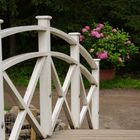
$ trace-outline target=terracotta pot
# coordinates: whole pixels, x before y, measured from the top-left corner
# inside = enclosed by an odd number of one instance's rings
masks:
[[[100,79],[101,81],[106,80],[111,80],[115,77],[116,71],[115,69],[101,69],[100,72]]]

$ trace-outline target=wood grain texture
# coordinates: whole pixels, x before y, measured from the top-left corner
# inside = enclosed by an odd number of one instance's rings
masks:
[[[63,131],[59,131],[55,133],[54,134],[53,136],[45,140],[61,140],[59,139],[64,140],[140,140],[140,130],[67,130]]]

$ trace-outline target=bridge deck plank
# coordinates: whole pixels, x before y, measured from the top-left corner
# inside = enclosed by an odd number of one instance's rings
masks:
[[[140,140],[140,130],[67,130],[63,131],[59,131],[54,133],[50,138],[44,139],[45,140]]]

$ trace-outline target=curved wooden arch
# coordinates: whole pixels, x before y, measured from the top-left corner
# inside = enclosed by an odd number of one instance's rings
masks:
[[[32,31],[46,31],[46,27],[42,26],[35,25],[32,25],[28,26],[22,26],[9,28],[1,30],[1,38],[4,38],[9,36],[15,34],[23,32]]]
[[[53,57],[57,58],[66,62],[70,64],[76,64],[76,65],[78,64],[76,60],[75,60],[69,56],[65,54],[57,52],[46,53],[38,52],[32,52],[34,53],[30,53],[18,55],[11,58],[7,59],[3,61],[3,71],[4,71],[9,68],[17,64],[30,59],[41,57],[47,57],[49,55]],[[80,68],[83,75],[88,79],[91,84],[96,84],[96,82],[92,75],[91,74],[86,67],[85,67],[81,64],[80,63]]]
[[[52,34],[57,36],[69,43],[71,45],[76,45],[77,43],[70,35],[62,31],[52,27],[50,27],[50,30]]]
[[[45,31],[47,30],[46,27],[37,25],[32,25],[28,26],[23,26],[8,28],[1,31],[1,38],[4,38],[9,36],[15,34],[23,32],[32,31]],[[75,40],[68,34],[62,31],[52,27],[50,27],[50,30],[52,34],[57,36],[62,39],[63,39],[72,46],[69,47],[75,47],[73,46],[77,44]],[[80,49],[80,52],[81,54],[91,67],[92,69],[96,69],[97,67],[95,63],[90,55],[82,45],[78,44]]]
[[[49,55],[45,53],[40,52],[42,53],[38,52],[32,52],[34,53],[30,53],[18,55],[7,59],[3,61],[3,71],[4,71],[9,68],[17,64],[27,60],[39,57],[45,56]]]
[[[97,65],[96,64],[91,56],[87,51],[82,45],[79,45],[80,51],[80,53],[87,62],[91,67],[93,69],[97,69]]]
[[[87,78],[91,85],[97,85],[97,83],[95,79],[94,79],[92,75],[88,70],[88,69],[81,64],[80,65],[81,73]]]
[[[31,53],[28,53],[15,56],[7,59],[3,61],[3,71],[4,71],[9,68],[17,64],[30,59],[41,57],[47,57],[49,55],[53,57],[59,58],[60,59],[70,64],[76,64],[77,66],[77,61],[72,58],[69,56],[65,54],[57,52],[43,53],[45,52],[35,52]]]

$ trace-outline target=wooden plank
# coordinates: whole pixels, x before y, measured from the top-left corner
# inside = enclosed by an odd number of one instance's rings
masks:
[[[53,134],[52,133],[52,99],[51,95],[52,91],[51,86],[52,85],[51,80],[51,59],[50,52],[51,48],[50,35],[50,20],[53,18],[50,16],[37,16],[36,19],[38,19],[38,25],[41,26],[45,26],[47,30],[45,31],[47,32],[39,32],[39,36],[38,40],[39,46],[39,52],[44,52],[49,53],[47,58],[46,58],[40,77],[40,83],[39,81],[40,87],[40,119],[40,123],[43,130],[49,135]]]
[[[3,88],[4,90],[3,85],[3,78],[2,63],[2,45],[1,32],[0,34],[0,137],[1,139],[5,139],[5,133],[4,118],[4,93]],[[3,22],[4,21],[0,19],[0,33],[1,31],[1,25]]]
[[[19,136],[20,132],[21,129],[25,119],[27,112],[25,111],[21,111],[17,116],[16,120],[13,127],[12,131],[10,135],[9,140],[17,140]]]
[[[62,98],[63,94],[61,83],[59,79],[59,77],[56,70],[55,66],[52,59],[51,59],[52,73],[52,78],[54,82],[55,87],[57,91],[57,95],[58,94],[60,98],[61,96]]]
[[[52,34],[57,36],[61,38],[70,44],[72,45],[70,46],[74,45],[78,44],[77,43],[70,35],[62,31],[52,27],[50,27],[50,30]]]
[[[53,136],[47,139],[48,140],[48,139],[55,140],[61,140],[59,139],[63,140],[67,139],[68,140],[140,140],[140,130],[64,130],[66,131],[61,131],[55,132]]]
[[[97,66],[95,62],[94,62],[92,57],[85,48],[81,45],[79,45],[80,51],[80,53],[87,62],[91,67],[93,69],[97,69]]]
[[[13,136],[10,136],[11,140],[15,140],[18,138],[18,134],[20,130],[20,128],[23,124],[24,119],[25,119],[27,113],[27,119],[36,132],[41,136],[45,138],[46,136],[45,132],[42,131],[44,131],[40,126],[36,119],[34,117],[30,110],[28,105],[26,104],[25,103],[22,97],[12,82],[6,73],[6,72],[3,73],[4,77],[4,78],[13,92],[13,94],[11,94],[14,100],[20,108],[24,109],[25,110],[23,114],[22,112],[20,116],[19,114],[19,120],[21,121],[15,121],[18,122],[14,124],[15,128],[13,129],[13,133],[10,134]],[[15,131],[19,131],[17,133],[17,135]],[[14,138],[15,136],[15,139]]]
[[[64,96],[66,96],[68,90],[71,80],[71,78],[76,67],[76,65],[70,65],[69,69],[65,78],[62,89],[63,91]]]
[[[31,25],[27,26],[23,26],[8,28],[1,31],[1,36],[2,38],[15,34],[28,31],[35,31],[33,30],[38,31],[46,31],[46,27],[42,26],[34,25]]]
[[[35,67],[32,74],[27,88],[25,94],[24,98],[24,102],[29,106],[30,104],[35,90],[39,77],[42,70],[43,65],[45,60],[45,56],[44,58],[38,58],[37,62],[36,63]]]
[[[94,91],[92,98],[92,106],[91,104],[92,108],[92,120],[94,128],[95,129],[99,129],[99,81],[100,83],[99,78],[99,64],[100,60],[98,59],[94,59],[93,62],[94,60],[96,64],[98,69],[94,70],[92,70],[92,75],[95,79],[97,83],[97,85]]]
[[[80,97],[79,99],[80,93],[80,70],[79,65],[80,61],[79,48],[79,39],[80,33],[74,32],[76,33],[69,33],[69,34],[72,38],[76,40],[77,44],[78,45],[74,45],[76,46],[70,48],[70,56],[77,61],[78,65],[77,64],[75,70],[71,79],[71,113],[72,115],[76,126],[74,127],[79,128],[80,128]]]
[[[78,64],[76,60],[71,57],[70,56],[63,53],[51,51],[51,56],[59,59],[68,63],[69,64],[76,64],[77,65]]]
[[[95,85],[97,85],[97,83],[93,76],[92,75],[88,70],[86,67],[81,64],[80,63],[80,68],[81,72],[87,79],[90,83],[90,84]]]
[[[47,57],[48,55],[48,53],[40,52],[34,52],[32,53],[28,53],[22,54],[15,56],[9,58],[4,60],[3,63],[3,71],[4,71],[9,68],[21,62],[31,59],[39,57]]]
[[[64,98],[63,97],[59,97],[56,103],[55,107],[53,111],[52,118],[52,129],[54,130],[57,120],[59,116],[60,112],[62,108],[62,106],[64,102]]]

